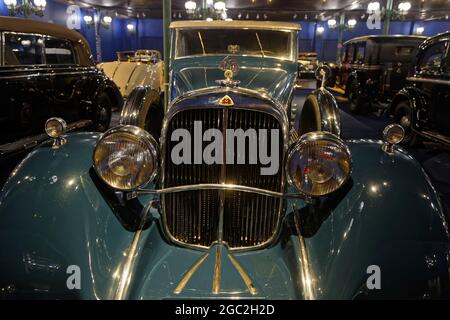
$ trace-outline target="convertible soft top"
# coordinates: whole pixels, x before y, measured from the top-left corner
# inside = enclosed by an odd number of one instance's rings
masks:
[[[22,32],[29,33],[35,33],[44,34],[60,38],[64,38],[76,42],[80,40],[87,42],[81,34],[75,31],[56,24],[28,19],[19,18],[13,17],[0,17],[0,31]]]
[[[90,48],[88,42],[81,33],[56,24],[28,19],[12,17],[0,17],[0,32],[3,31],[17,32],[41,34],[69,40],[83,48],[79,53],[80,63],[83,65],[92,65]]]
[[[201,28],[215,28],[219,29],[236,28],[240,29],[243,28],[255,29],[278,30],[288,30],[297,31],[301,30],[300,24],[294,23],[279,22],[269,21],[256,21],[240,20],[234,21],[216,20],[212,21],[200,20],[196,20],[192,21],[177,21],[171,23],[170,28],[178,29]]]

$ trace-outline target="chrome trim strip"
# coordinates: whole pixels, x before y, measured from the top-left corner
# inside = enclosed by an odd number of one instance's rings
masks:
[[[301,26],[299,23],[285,22],[268,21],[240,20],[229,21],[219,20],[212,21],[198,20],[194,20],[190,21],[175,21],[170,24],[170,29],[215,29],[229,29],[233,28],[244,29],[256,29],[269,30],[292,31],[297,31],[301,30]]]
[[[238,262],[235,257],[234,257],[230,254],[228,254],[228,257],[240,275],[247,287],[249,291],[252,295],[256,295],[257,294],[257,290],[251,279],[240,264]]]
[[[209,255],[209,252],[206,252],[194,265],[185,275],[174,290],[174,294],[180,294],[184,289],[187,284],[193,275],[203,263]]]
[[[211,108],[214,109],[227,107],[212,103],[208,105],[202,106],[177,107],[178,104],[185,100],[209,94],[217,94],[217,95],[234,93],[234,94],[247,96],[259,99],[267,104],[253,105],[251,109],[245,106],[234,105],[232,108],[246,110],[264,112],[273,116],[278,120],[283,134],[283,151],[280,162],[285,163],[287,151],[289,146],[289,121],[284,107],[279,103],[266,94],[262,94],[256,91],[242,88],[211,87],[190,92],[182,96],[177,97],[171,104],[163,122],[161,138],[161,160],[160,164],[161,178],[161,184],[162,188],[158,190],[138,190],[133,193],[140,194],[162,194],[170,192],[177,192],[193,190],[201,190],[199,187],[206,189],[229,190],[259,193],[263,195],[270,195],[284,199],[289,198],[283,193],[276,192],[243,186],[236,186],[228,184],[205,184],[190,186],[181,186],[168,188],[164,188],[165,174],[164,170],[166,158],[165,151],[165,144],[167,140],[167,133],[169,124],[172,118],[179,112],[186,110],[198,108],[205,109]],[[283,201],[280,201],[279,214],[275,233],[265,242],[256,246],[231,248],[230,251],[244,251],[260,249],[268,246],[277,239],[281,230],[282,213],[284,209]],[[172,236],[168,229],[166,217],[163,209],[162,216],[164,233],[170,241],[184,247],[200,250],[206,250],[210,247],[188,244],[178,240]],[[281,190],[285,190],[286,182],[285,166],[280,166],[282,173]],[[163,197],[161,203],[163,208],[166,206]],[[294,198],[304,198],[304,195],[298,195]],[[231,185],[235,189],[230,189]]]
[[[285,199],[301,199],[305,198],[305,195],[301,193],[284,193],[240,185],[230,184],[203,184],[187,185],[150,190],[148,189],[140,189],[133,191],[130,195],[131,198],[136,196],[149,194],[150,195],[158,195],[181,192],[187,191],[210,190],[234,191],[252,193],[273,197]]]
[[[122,270],[118,286],[113,298],[115,300],[122,300],[126,297],[128,289],[132,271],[134,264],[138,247],[139,242],[141,238],[142,230],[138,230],[134,235],[132,242],[127,252],[126,260]]]
[[[302,283],[303,291],[303,295],[306,300],[312,300],[316,299],[316,295],[314,285],[313,283],[315,280],[311,270],[311,267],[308,253],[305,241],[301,234],[300,225],[297,214],[294,213],[294,222],[297,233],[297,239],[299,243],[300,249],[300,253],[299,257],[300,263],[300,279]]]
[[[222,244],[220,239],[219,242],[217,246],[216,253],[215,266],[214,271],[213,282],[212,293],[214,294],[218,294],[220,293],[220,289],[221,269],[221,262]]]
[[[419,82],[430,83],[439,84],[450,85],[450,80],[437,79],[423,78],[413,77],[409,77],[405,79],[408,81],[415,82]]]

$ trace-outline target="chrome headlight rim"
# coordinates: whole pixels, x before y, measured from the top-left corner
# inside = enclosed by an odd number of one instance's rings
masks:
[[[45,131],[48,136],[53,139],[56,139],[64,135],[66,135],[65,134],[67,130],[67,124],[65,120],[59,117],[52,117],[48,119],[47,119],[44,126]],[[51,133],[49,126],[51,122],[57,122],[57,124],[61,127],[58,133],[55,135]]]
[[[285,171],[286,179],[289,185],[296,189],[298,192],[306,197],[316,198],[330,194],[340,189],[350,178],[352,173],[353,167],[353,162],[352,155],[348,146],[341,138],[329,132],[325,131],[312,131],[304,134],[296,141],[289,146],[286,159],[285,166]],[[339,187],[334,190],[330,192],[319,195],[312,194],[298,188],[297,187],[290,173],[290,168],[291,160],[295,153],[299,151],[303,147],[307,144],[313,142],[317,142],[322,141],[329,142],[338,146],[342,150],[344,151],[348,158],[349,164],[349,169],[348,174],[338,181]]]
[[[158,173],[159,165],[159,146],[157,142],[153,136],[145,130],[139,127],[131,125],[119,125],[104,132],[99,138],[96,143],[93,153],[92,157],[93,165],[94,170],[98,177],[109,187],[115,190],[127,192],[135,190],[153,181],[156,177]],[[143,142],[147,149],[151,154],[152,165],[154,169],[151,175],[143,182],[137,185],[132,188],[123,188],[112,185],[105,180],[102,176],[97,167],[95,159],[95,155],[98,147],[106,138],[119,133],[124,133],[134,135],[139,140],[137,141]]]

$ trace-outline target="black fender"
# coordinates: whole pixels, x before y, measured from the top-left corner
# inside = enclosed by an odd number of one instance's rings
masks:
[[[426,98],[417,88],[413,87],[405,87],[398,92],[394,97],[388,108],[387,113],[388,117],[393,115],[398,104],[403,101],[409,101],[411,108],[412,106],[413,115],[412,124],[415,129],[418,129],[420,126],[420,122],[426,119],[426,110],[430,103]]]
[[[147,130],[158,142],[160,137],[164,115],[164,92],[160,92],[148,86],[137,86],[130,94],[123,108],[120,119],[120,124],[125,125],[133,125]]]
[[[350,87],[350,85],[353,81],[357,81],[355,82],[358,83],[358,86],[361,86],[360,79],[357,72],[356,71],[352,71],[349,76],[346,83],[345,92],[344,96],[347,97],[348,97],[349,92],[348,91]]]
[[[111,80],[105,76],[104,80],[102,84],[97,91],[95,97],[96,97],[103,92],[105,92],[110,98],[113,103],[112,109],[121,109],[124,103],[124,100],[117,85]]]

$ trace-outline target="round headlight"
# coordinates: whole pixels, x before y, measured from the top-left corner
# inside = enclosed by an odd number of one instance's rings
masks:
[[[309,196],[320,196],[331,193],[341,187],[346,181],[350,175],[351,169],[351,155],[349,149],[339,137],[327,132],[320,131],[303,134],[300,138],[290,149],[287,160],[286,167],[287,178],[289,183],[302,193]]]
[[[94,151],[93,158],[94,166],[95,170],[101,179],[108,185],[116,189],[127,191],[135,189],[144,185],[153,180],[157,173],[158,161],[158,145],[153,137],[146,131],[138,127],[129,125],[126,125],[113,128],[105,132],[98,141]]]
[[[386,142],[393,145],[398,144],[403,140],[405,135],[405,131],[403,127],[397,124],[389,124],[383,131],[383,137]]]
[[[45,131],[48,136],[55,139],[60,137],[65,134],[67,126],[66,122],[61,118],[54,117],[49,119],[48,119],[45,124]]]

